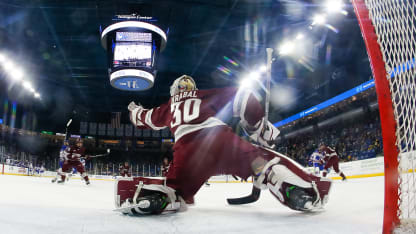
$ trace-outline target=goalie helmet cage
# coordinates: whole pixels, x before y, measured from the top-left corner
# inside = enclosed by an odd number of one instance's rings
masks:
[[[383,224],[383,233],[416,233],[416,177],[415,173],[416,127],[416,87],[415,83],[416,73],[415,69],[416,37],[416,9],[415,0],[353,0],[354,9],[356,13],[369,56],[377,93],[382,131],[385,171],[384,217]]]

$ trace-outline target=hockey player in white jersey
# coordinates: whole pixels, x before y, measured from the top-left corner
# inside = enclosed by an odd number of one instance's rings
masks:
[[[309,163],[310,162],[313,169],[314,174],[319,176],[321,171],[322,171],[324,167],[324,163],[323,156],[318,150],[315,150],[311,155],[309,159]]]
[[[57,171],[56,177],[52,179],[52,183],[56,182],[61,175],[63,174],[62,169],[62,167],[66,158],[68,153],[64,150],[69,147],[69,142],[68,140],[64,140],[64,142],[60,150],[59,155],[59,167]]]

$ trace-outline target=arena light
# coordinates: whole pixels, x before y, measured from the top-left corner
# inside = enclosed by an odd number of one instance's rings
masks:
[[[262,65],[259,70],[261,72],[266,72],[267,70],[267,66],[266,65]]]
[[[10,61],[3,63],[3,68],[7,71],[9,72],[14,69],[15,65],[11,62]]]
[[[23,87],[28,90],[31,91],[29,90],[33,89],[32,84],[28,81],[24,81],[23,83]]]
[[[313,21],[312,25],[322,25],[326,23],[326,16],[322,14],[317,14],[313,17]]]
[[[33,93],[36,98],[40,98],[40,94],[36,92],[36,91],[30,81],[24,80],[23,79],[26,73],[23,69],[15,65],[15,63],[9,59],[8,59],[6,55],[2,53],[0,53],[0,64],[3,69],[12,82],[17,82],[21,84],[24,88],[25,89],[31,93]]]
[[[330,13],[341,12],[343,7],[343,1],[341,0],[327,0],[325,4],[326,11]]]
[[[304,38],[304,35],[301,33],[299,33],[297,34],[295,39],[298,40],[300,40]]]
[[[10,77],[15,81],[20,81],[22,79],[23,75],[23,71],[19,69],[14,69],[16,70],[10,70]]]
[[[243,88],[250,88],[253,84],[253,78],[252,80],[249,76],[248,78],[244,78],[240,83],[240,87]]]
[[[279,50],[279,54],[282,55],[287,55],[293,52],[295,48],[295,44],[293,42],[287,41],[285,42],[283,42],[280,46],[278,50]]]
[[[250,73],[248,78],[254,80],[258,80],[259,79],[261,75],[260,72],[252,72]]]

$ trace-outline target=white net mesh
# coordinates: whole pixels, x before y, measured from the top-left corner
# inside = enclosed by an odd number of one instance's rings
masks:
[[[397,128],[396,132],[397,140],[396,144],[400,152],[398,157],[399,165],[399,207],[398,216],[401,221],[401,231],[415,233],[416,227],[416,222],[412,222],[416,217],[416,176],[414,170],[416,166],[416,84],[415,80],[416,76],[415,65],[416,43],[415,39],[416,35],[416,9],[415,0],[366,0],[365,2],[369,12],[369,16],[373,23],[384,60],[391,91],[395,118],[397,124]]]

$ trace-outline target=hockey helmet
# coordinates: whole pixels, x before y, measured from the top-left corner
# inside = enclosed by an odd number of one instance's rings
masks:
[[[170,88],[170,92],[171,96],[173,96],[181,92],[188,91],[197,90],[196,84],[193,78],[187,75],[182,75],[182,76],[176,79],[173,83]]]
[[[83,144],[83,139],[81,138],[77,138],[76,142],[77,146],[79,144]]]

